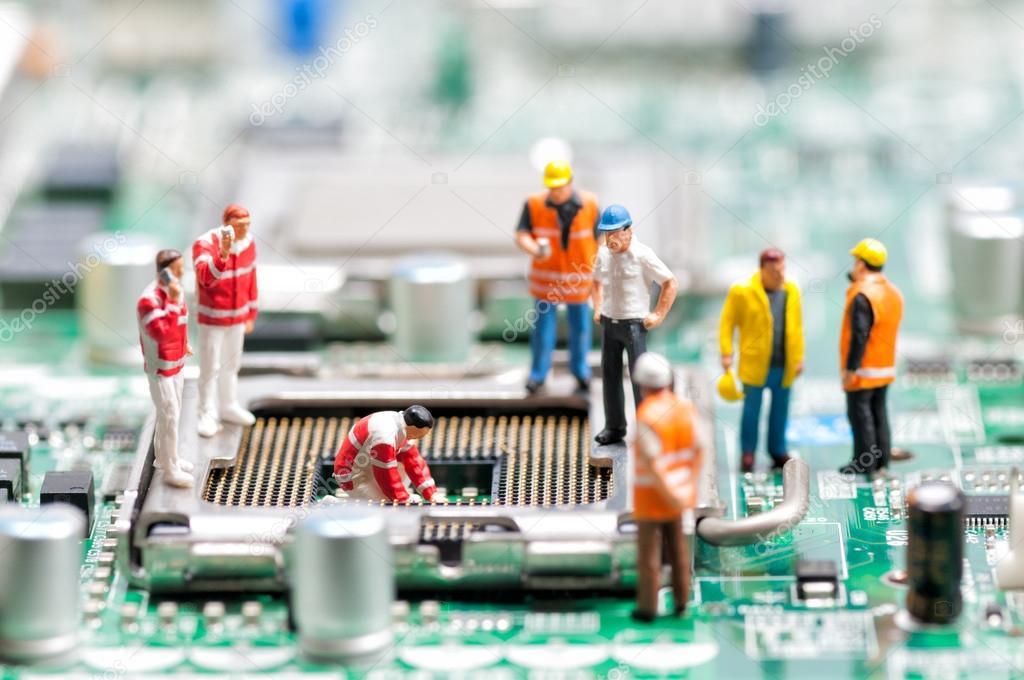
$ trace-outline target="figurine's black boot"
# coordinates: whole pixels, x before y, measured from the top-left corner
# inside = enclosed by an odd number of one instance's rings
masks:
[[[595,436],[595,440],[600,444],[605,445],[620,442],[624,440],[626,434],[625,430],[621,430],[605,428]]]

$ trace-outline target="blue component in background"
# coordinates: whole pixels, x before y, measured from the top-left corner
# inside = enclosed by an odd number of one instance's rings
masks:
[[[304,57],[316,51],[324,42],[323,34],[330,21],[332,12],[343,9],[344,3],[340,0],[281,0],[283,32],[289,50],[298,56]]]

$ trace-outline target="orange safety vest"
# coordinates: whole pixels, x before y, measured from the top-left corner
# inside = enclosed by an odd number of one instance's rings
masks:
[[[534,238],[547,238],[550,244],[551,256],[542,261],[532,260],[529,276],[529,289],[533,297],[555,303],[583,303],[589,300],[593,279],[593,268],[599,246],[594,235],[594,225],[598,217],[598,206],[596,197],[592,193],[580,191],[579,195],[582,202],[570,228],[568,249],[563,249],[561,243],[561,230],[557,210],[546,205],[547,193],[543,192],[530,195],[527,202],[531,223],[531,233]]]
[[[854,282],[848,287],[840,341],[840,370],[846,369],[851,334],[850,319],[850,309],[856,295],[863,294],[870,303],[874,319],[861,365],[856,371],[853,391],[874,388],[893,383],[896,374],[895,363],[897,334],[903,311],[903,299],[899,290],[881,273],[871,272],[859,282]]]
[[[634,452],[634,517],[639,520],[664,521],[680,517],[681,513],[669,500],[665,499],[653,482],[656,472],[665,479],[672,492],[688,508],[695,507],[697,500],[697,480],[701,462],[695,450],[694,413],[692,403],[675,395],[671,390],[666,389],[652,395],[643,400],[637,412],[637,421],[640,427],[640,432]],[[641,450],[639,440],[652,433],[658,438],[662,450],[652,464]]]

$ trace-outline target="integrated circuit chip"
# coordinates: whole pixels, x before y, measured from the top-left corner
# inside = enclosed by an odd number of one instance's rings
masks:
[[[987,494],[983,495],[966,495],[965,518],[965,525],[969,528],[980,528],[986,526],[1006,526],[1008,519],[1010,500],[1009,495],[1003,494]]]
[[[86,536],[90,532],[93,518],[93,509],[95,501],[94,481],[92,471],[74,470],[76,471],[50,471],[45,474],[40,493],[40,504],[57,503],[68,503],[80,509],[86,517]]]

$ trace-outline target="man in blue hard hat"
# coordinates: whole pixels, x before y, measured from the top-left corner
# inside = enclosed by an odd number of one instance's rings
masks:
[[[627,354],[631,375],[637,358],[646,351],[646,336],[648,331],[659,326],[664,320],[676,297],[678,286],[675,276],[650,248],[638,242],[632,235],[632,221],[628,211],[622,205],[609,205],[602,214],[598,229],[604,240],[598,251],[594,269],[594,281],[591,294],[595,312],[594,321],[602,326],[602,374],[605,427],[595,438],[599,444],[610,444],[623,441],[626,434],[625,402],[623,383],[623,350]],[[660,285],[660,292],[654,310],[649,310],[653,283]],[[638,386],[633,382],[634,403],[639,406],[640,398]]]

